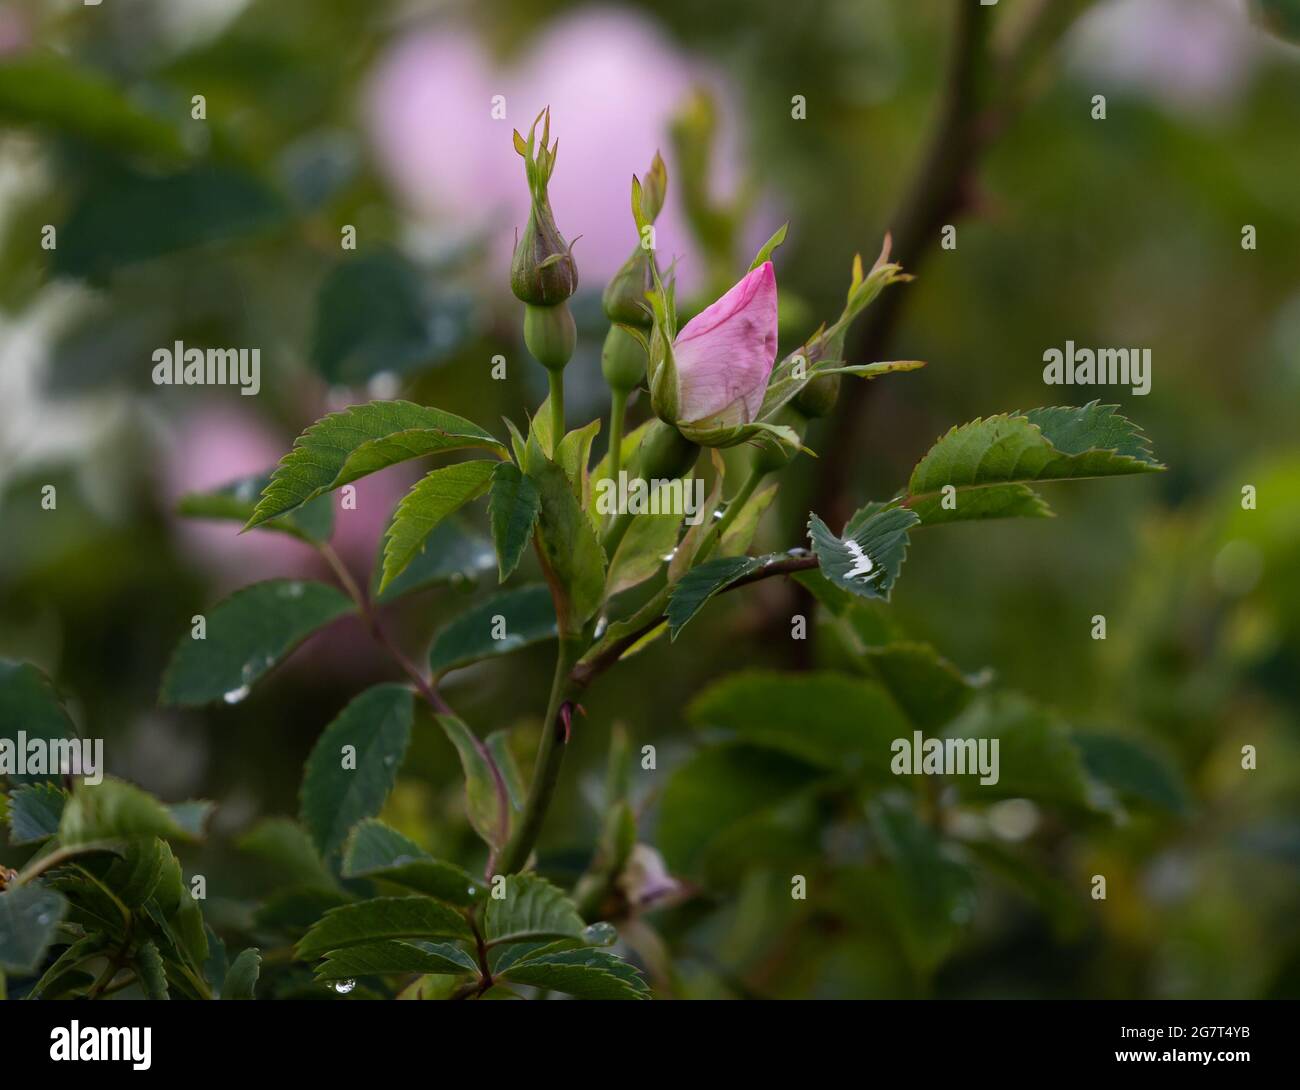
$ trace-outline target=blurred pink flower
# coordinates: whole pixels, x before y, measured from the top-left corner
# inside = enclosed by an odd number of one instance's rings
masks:
[[[18,53],[28,48],[31,44],[31,35],[27,18],[21,11],[4,4],[0,9],[0,57]]]
[[[669,201],[657,224],[661,253],[685,258],[681,278],[686,292],[699,280],[700,266],[677,203],[667,122],[694,86],[704,84],[717,95],[720,117],[716,189],[729,194],[737,182],[735,115],[719,77],[672,48],[653,23],[638,15],[614,9],[589,8],[554,22],[514,64],[497,64],[472,32],[444,25],[414,34],[399,42],[379,64],[367,94],[367,110],[380,163],[412,210],[435,221],[491,232],[503,289],[516,227],[526,223],[529,199],[523,171],[510,139],[512,128],[526,132],[539,111],[549,104],[560,148],[550,194],[558,225],[569,240],[582,235],[575,249],[584,284],[601,287],[618,269],[637,240],[629,209],[629,179],[645,172],[656,150],[663,152],[670,173]],[[493,97],[505,96],[507,119],[492,118]]]
[[[745,276],[722,297],[691,319],[678,333],[672,345],[678,380],[678,419],[686,425],[707,421],[711,427],[732,427],[754,421],[761,407],[777,350],[777,289],[773,265],[769,260]]]
[[[1239,0],[1113,0],[1086,13],[1071,36],[1069,52],[1076,65],[1088,74],[1149,95],[1165,106],[1196,114],[1211,106],[1230,104],[1244,86],[1261,40],[1250,24]]]

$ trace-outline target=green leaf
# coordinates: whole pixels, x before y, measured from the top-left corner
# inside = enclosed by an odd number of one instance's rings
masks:
[[[292,450],[280,461],[245,530],[290,511],[326,492],[391,465],[417,457],[468,448],[488,449],[504,457],[505,450],[491,434],[464,418],[436,409],[402,401],[376,401],[327,415],[309,427],[295,441]]]
[[[952,494],[951,506],[945,506],[944,495],[935,493],[908,499],[908,509],[913,511],[923,525],[929,526],[961,521],[974,521],[1010,518],[1054,518],[1053,510],[1033,489],[1023,484],[1005,484],[971,488]]]
[[[277,579],[249,585],[216,606],[206,616],[206,639],[194,639],[188,630],[177,643],[164,677],[159,701],[168,705],[195,706],[222,700],[231,705],[246,697],[252,685],[315,631],[356,608],[343,593],[319,582]]]
[[[1181,776],[1169,762],[1141,742],[1115,734],[1075,731],[1072,738],[1081,752],[1087,773],[1111,790],[1121,802],[1145,804],[1186,816],[1192,810],[1189,793]]]
[[[1014,693],[996,693],[979,698],[945,730],[946,737],[998,740],[998,783],[981,785],[978,776],[953,776],[951,781],[963,796],[971,801],[988,802],[1006,798],[1025,798],[1051,805],[1086,810],[1097,809],[1098,802],[1085,774],[1081,753],[1066,725],[1057,716]]]
[[[620,448],[620,465],[625,468],[631,465],[645,435],[657,420],[653,417],[624,435]],[[608,450],[592,470],[590,476],[592,480],[610,479],[610,459]]]
[[[147,998],[153,1000],[169,1000],[169,996],[165,969],[162,957],[156,945],[151,941],[146,941],[136,950],[135,961],[138,975]]]
[[[434,676],[439,678],[454,669],[491,657],[507,653],[556,636],[557,624],[550,591],[545,585],[534,584],[503,592],[481,601],[459,616],[439,632],[430,651],[429,663]],[[503,633],[500,639],[494,638],[494,632]],[[499,627],[495,618],[501,618]]]
[[[1047,509],[1029,488],[1009,488],[1014,484],[1154,472],[1164,468],[1152,455],[1148,440],[1138,427],[1116,412],[1117,407],[1093,402],[1081,407],[1053,407],[990,417],[954,427],[932,447],[912,472],[904,502],[930,523],[959,519],[1044,515]],[[995,494],[974,500],[969,516],[964,509],[970,491],[995,487]],[[954,510],[944,510],[939,502],[947,485],[956,489]]]
[[[273,818],[258,822],[237,844],[238,849],[259,857],[272,867],[281,881],[328,888],[335,886],[334,876],[323,863],[311,837],[301,825],[289,818]]]
[[[649,998],[649,989],[636,971],[624,961],[604,951],[585,949],[556,952],[535,956],[516,963],[508,968],[499,979],[561,992],[579,999],[598,1000],[632,1000]]]
[[[789,673],[753,670],[729,675],[702,691],[688,707],[688,717],[697,728],[722,728],[744,743],[782,752],[831,771],[869,772],[880,778],[890,779],[890,742],[909,733],[909,724],[884,688],[872,681],[832,672]]]
[[[748,271],[752,272],[771,259],[772,255],[778,247],[782,245],[788,232],[788,222],[782,225],[762,246],[751,263]]]
[[[166,874],[173,857],[168,847],[156,836],[146,837],[133,837],[125,844],[121,858],[113,860],[102,881],[110,888],[121,902],[131,908],[144,904],[155,892]]]
[[[177,510],[183,517],[232,520],[243,524],[252,518],[258,498],[270,481],[270,471],[240,478],[211,491],[185,494],[178,502]],[[332,535],[334,520],[333,504],[330,498],[321,496],[284,516],[267,521],[261,525],[261,529],[280,531],[312,544],[327,542]]]
[[[67,797],[64,791],[49,782],[17,787],[8,796],[8,822],[10,830],[9,841],[13,846],[38,842],[56,834]]]
[[[737,556],[746,553],[752,542],[762,516],[775,497],[778,487],[776,483],[751,496],[724,534],[719,542],[717,551],[719,556]]]
[[[506,730],[498,730],[487,736],[484,743],[503,779],[512,808],[516,811],[522,810],[526,795],[526,788],[513,752],[510,747],[510,732]]]
[[[252,918],[255,932],[295,940],[305,934],[327,911],[351,902],[352,898],[344,895],[335,888],[295,886],[272,893],[254,912]]]
[[[817,515],[810,515],[808,526],[809,535],[823,575],[834,585],[855,595],[887,601],[905,558],[908,544],[908,530],[920,521],[913,512],[900,509],[882,509],[871,505],[861,511],[846,525],[843,537],[835,537]]]
[[[673,773],[661,800],[657,840],[674,874],[697,870],[704,865],[713,846],[739,824],[781,805],[826,777],[825,770],[772,750],[741,744],[728,744],[700,750]]]
[[[161,802],[138,788],[117,779],[107,777],[98,785],[83,784],[76,789],[66,803],[61,817],[59,836],[62,845],[73,845],[132,837],[157,837],[187,839],[189,835]]]
[[[255,989],[260,973],[262,959],[259,948],[252,947],[242,951],[230,965],[222,985],[221,996],[222,1000],[251,1000],[255,998]]]
[[[396,251],[380,245],[365,253],[349,254],[329,272],[317,296],[311,358],[329,384],[361,385],[378,373],[408,374],[441,361],[464,341],[469,331],[470,308],[465,301],[430,295],[420,270]]]
[[[487,460],[476,460],[439,468],[430,472],[410,490],[399,504],[386,536],[381,591],[408,566],[412,559],[422,551],[427,537],[442,520],[466,504],[487,492],[498,464]]]
[[[103,282],[120,267],[209,244],[264,235],[284,225],[288,208],[279,195],[252,176],[226,167],[205,164],[183,172],[162,176],[117,170],[99,181],[82,196],[59,231],[59,245],[53,256],[56,272]]]
[[[53,684],[45,674],[30,664],[0,659],[0,744],[7,743],[16,749],[20,732],[30,739],[38,738],[47,741],[76,738],[76,731]],[[9,777],[18,782],[37,782],[58,779],[53,776],[30,774]]]
[[[428,897],[379,898],[330,910],[299,942],[296,952],[301,960],[310,960],[328,952],[386,939],[427,940],[472,940],[473,934],[462,916],[454,909]]]
[[[545,462],[532,476],[540,494],[540,540],[545,563],[563,591],[559,627],[561,632],[578,633],[601,606],[604,592],[606,560],[604,551],[592,525],[572,493],[566,472],[554,462]]]
[[[400,684],[380,684],[365,691],[349,703],[322,733],[306,762],[301,794],[300,818],[322,856],[327,858],[338,852],[352,827],[362,819],[377,815],[391,791],[409,743],[414,717],[414,694]]]
[[[504,846],[510,835],[511,827],[511,807],[504,778],[485,744],[475,736],[461,720],[451,715],[436,715],[437,720],[458,753],[466,781],[466,798],[468,818],[475,830],[489,845],[499,849]]]
[[[664,565],[676,546],[683,516],[679,514],[659,514],[643,513],[634,517],[610,561],[605,590],[606,599],[638,585],[655,576]]]
[[[887,882],[892,895],[887,901],[911,959],[926,970],[934,968],[949,953],[961,929],[972,920],[975,905],[974,882],[968,867],[954,856],[935,832],[921,822],[909,805],[891,798],[874,801],[868,811],[875,837],[891,867]]]
[[[601,419],[595,419],[582,428],[569,432],[561,439],[554,459],[564,470],[569,481],[576,500],[584,511],[589,507],[589,479],[588,470],[592,445],[601,427]]]
[[[492,544],[486,537],[465,527],[453,517],[438,525],[425,541],[424,550],[416,555],[402,572],[388,583],[382,592],[378,589],[382,576],[382,555],[378,556],[372,580],[372,598],[379,603],[387,603],[408,594],[439,584],[470,585],[496,565]]]
[[[1251,0],[1251,14],[1255,21],[1277,36],[1293,43],[1300,43],[1300,0]]]
[[[97,932],[85,936],[68,946],[50,966],[28,992],[28,999],[57,996],[45,994],[67,973],[83,963],[101,955],[101,951],[110,943],[110,938],[103,933]]]
[[[709,599],[740,579],[752,574],[781,556],[773,554],[765,557],[720,557],[708,560],[689,571],[673,585],[666,614],[670,628],[671,638],[675,640],[680,631],[700,610]]]
[[[421,945],[397,940],[385,940],[331,952],[315,971],[317,981],[349,980],[363,976],[401,973],[462,975],[477,973],[477,965],[461,948],[448,944],[425,943]]]
[[[541,877],[529,874],[514,874],[505,879],[505,897],[489,899],[484,919],[485,937],[489,946],[567,938],[581,940],[586,926],[573,903],[563,892]]]
[[[11,55],[0,64],[0,118],[10,124],[35,124],[58,134],[75,136],[95,143],[116,154],[139,152],[174,160],[183,158],[185,150],[176,127],[165,120],[138,108],[111,79],[103,78],[50,52]]]
[[[534,482],[511,463],[505,462],[497,466],[492,483],[489,501],[489,510],[492,533],[498,560],[500,582],[504,582],[515,570],[532,537],[540,512],[540,496]]]
[[[868,672],[882,684],[905,714],[910,724],[925,730],[938,730],[965,709],[975,694],[976,686],[928,644],[901,641],[864,649],[862,661]]]
[[[434,859],[402,834],[375,819],[365,819],[354,827],[344,848],[342,873],[345,878],[366,878],[384,880],[456,905],[469,906],[482,900],[486,892],[484,885],[460,867]]]
[[[21,975],[33,975],[42,962],[68,908],[67,900],[56,891],[37,885],[25,885],[0,892],[0,970]]]

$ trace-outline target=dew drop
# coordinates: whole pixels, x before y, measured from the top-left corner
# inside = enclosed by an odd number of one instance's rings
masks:
[[[356,984],[355,980],[348,979],[336,982],[333,986],[336,992],[342,994],[346,994],[350,992],[355,988]]]
[[[247,683],[235,689],[225,692],[222,698],[226,704],[233,705],[242,701],[250,693],[250,687]]]

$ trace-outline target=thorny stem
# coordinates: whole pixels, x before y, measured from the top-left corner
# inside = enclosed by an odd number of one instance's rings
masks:
[[[355,603],[372,637],[406,673],[423,697],[438,714],[454,714],[433,683],[424,677],[420,670],[412,663],[390,639],[370,601],[356,582],[335,550],[327,543],[320,543],[317,549],[331,568],[343,589]]]

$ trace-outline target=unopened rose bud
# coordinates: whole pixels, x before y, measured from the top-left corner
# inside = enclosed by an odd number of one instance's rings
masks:
[[[653,287],[650,252],[642,247],[638,247],[609,282],[602,296],[602,306],[606,317],[613,322],[649,330],[652,323],[652,316],[646,301],[647,294]]]
[[[601,359],[602,373],[611,390],[629,392],[637,387],[645,376],[647,365],[647,354],[645,346],[635,335],[622,325],[616,324],[611,326],[604,343]]]
[[[753,468],[755,472],[766,474],[776,472],[784,468],[792,459],[797,450],[784,444],[773,441],[760,446],[754,457]],[[772,423],[789,427],[802,442],[809,423],[808,416],[799,411],[792,403],[781,408],[773,419]]]
[[[529,352],[548,370],[562,370],[572,357],[576,343],[576,325],[566,302],[551,306],[538,306],[529,304],[525,306],[524,339]]]
[[[820,376],[811,380],[794,398],[793,405],[807,418],[818,418],[828,415],[833,409],[839,396],[841,375],[833,374]]]
[[[547,187],[554,169],[559,140],[549,147],[549,109],[537,118],[545,118],[540,147],[535,146],[537,120],[533,124],[526,142],[517,130],[514,134],[514,147],[524,159],[531,198],[530,215],[526,226],[517,243],[511,266],[511,284],[513,293],[523,302],[538,306],[552,306],[565,301],[576,291],[578,283],[577,269],[570,248],[557,227],[549,201]]]

